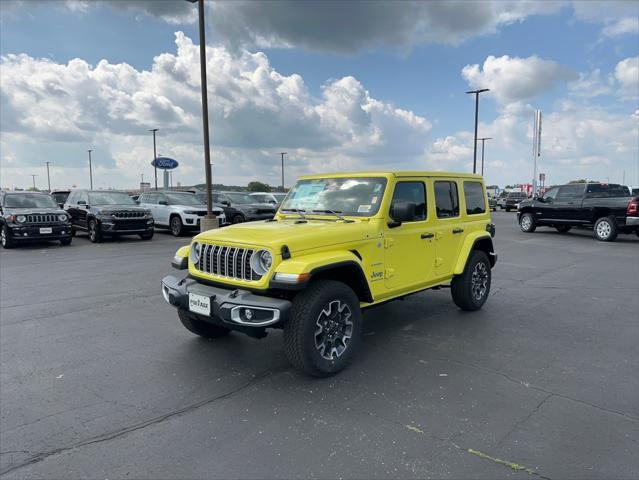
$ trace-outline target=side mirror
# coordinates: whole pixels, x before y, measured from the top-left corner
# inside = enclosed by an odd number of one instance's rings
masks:
[[[389,227],[394,228],[400,226],[404,222],[408,221],[412,221],[415,217],[416,204],[413,202],[398,202],[392,205],[390,215],[392,222],[389,223]]]
[[[164,200],[161,200],[157,203],[160,205],[168,206],[168,201]]]

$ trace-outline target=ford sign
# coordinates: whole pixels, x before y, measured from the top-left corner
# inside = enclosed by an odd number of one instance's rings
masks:
[[[159,169],[170,170],[174,169],[178,166],[178,162],[176,160],[166,157],[158,157],[152,161],[151,165]]]

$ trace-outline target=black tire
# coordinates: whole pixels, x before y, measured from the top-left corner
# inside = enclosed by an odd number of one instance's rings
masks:
[[[491,279],[491,267],[487,254],[479,250],[474,250],[469,257],[464,270],[462,274],[454,277],[451,283],[451,291],[453,300],[456,305],[463,310],[470,311],[475,311],[480,309],[486,301],[490,293]]]
[[[63,238],[65,239],[61,239],[60,242],[62,246],[67,246],[71,245],[72,241],[72,238]]]
[[[71,233],[71,237],[75,237],[76,235],[76,231],[74,227],[71,227],[70,230]]]
[[[232,224],[237,224],[242,223],[246,221],[243,215],[241,214],[237,214],[232,217]]]
[[[519,221],[520,228],[523,232],[528,233],[533,233],[536,229],[536,220],[534,216],[530,213],[526,212],[521,215]]]
[[[178,310],[178,315],[181,322],[186,329],[199,336],[206,338],[217,338],[225,336],[229,334],[230,330],[221,326],[215,325],[198,319],[192,314],[183,310]]]
[[[571,226],[563,225],[554,226],[556,227],[554,228],[560,233],[566,233],[570,231],[572,227]]]
[[[2,225],[0,235],[2,247],[5,249],[9,249],[13,248],[14,244],[14,241],[8,228],[7,225]]]
[[[170,218],[170,230],[173,235],[177,237],[181,236],[184,230],[183,223],[180,217],[176,215]]]
[[[150,232],[150,233],[139,234],[139,235],[141,239],[147,241],[145,240],[150,240],[153,238],[154,234],[154,232]]]
[[[102,239],[102,234],[99,226],[96,220],[93,219],[88,222],[88,232],[89,240],[93,243],[101,243]]]
[[[596,239],[602,241],[612,242],[617,238],[618,234],[618,228],[615,219],[611,216],[599,218],[595,223],[594,228],[594,234]]]
[[[324,377],[340,372],[348,363],[360,346],[362,334],[362,315],[359,305],[359,300],[351,288],[341,282],[330,280],[319,280],[312,283],[294,298],[290,318],[284,329],[284,346],[287,359],[296,368],[311,376]]]

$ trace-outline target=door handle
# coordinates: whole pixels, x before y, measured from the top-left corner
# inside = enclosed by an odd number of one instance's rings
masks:
[[[430,239],[434,237],[434,234],[432,233],[422,233],[421,235],[421,239]]]
[[[453,229],[452,233],[454,234],[458,234],[463,233],[464,229],[458,228],[454,229]]]

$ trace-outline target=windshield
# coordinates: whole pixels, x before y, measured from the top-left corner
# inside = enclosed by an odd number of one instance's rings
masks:
[[[226,193],[225,195],[229,197],[231,201],[232,202],[242,204],[247,204],[256,203],[256,199],[248,195],[240,193]]]
[[[165,193],[168,200],[171,205],[202,205],[203,203],[195,194],[187,193],[177,193]]]
[[[15,208],[58,208],[58,206],[50,195],[33,193],[33,194],[26,193],[24,194],[10,194],[5,196],[5,206]]]
[[[315,210],[324,211],[320,213],[330,214],[328,210],[345,215],[356,216],[371,216],[377,213],[381,203],[386,183],[386,178],[324,178],[318,179],[300,180],[291,190],[281,207],[281,211],[292,210],[302,210],[306,213],[311,213]]]
[[[128,194],[121,192],[89,192],[89,205],[136,205],[135,203]]]

